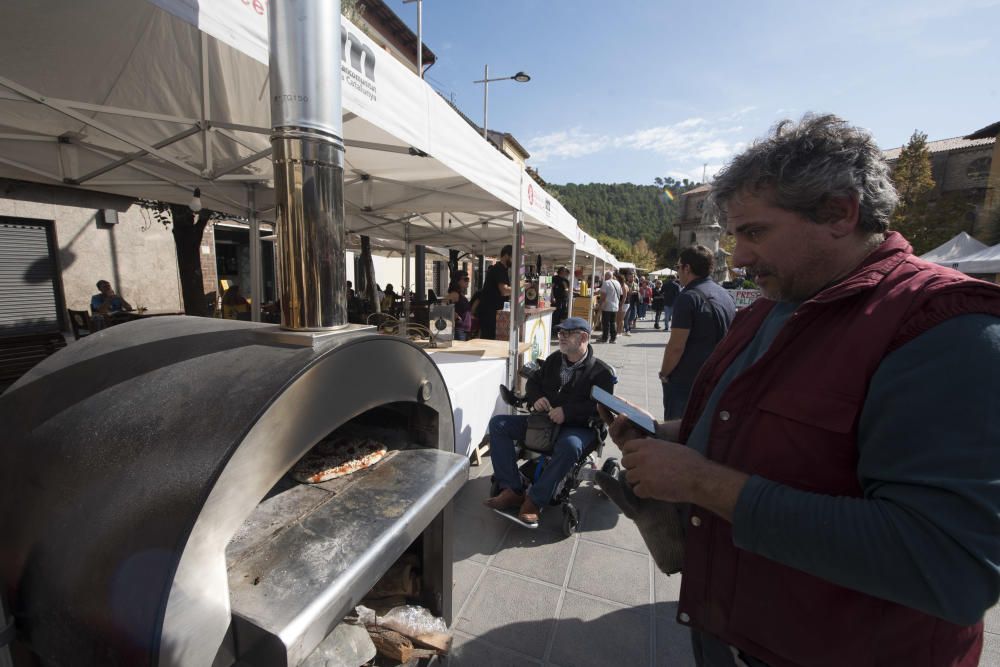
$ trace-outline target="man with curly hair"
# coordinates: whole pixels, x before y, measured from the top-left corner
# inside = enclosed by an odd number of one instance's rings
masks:
[[[729,233],[735,236],[734,265],[753,271],[764,297],[741,312],[698,374],[684,418],[658,425],[657,438],[641,438],[621,417],[611,425],[636,496],[681,504],[686,530],[678,622],[690,626],[697,664],[769,666],[922,665],[971,667],[978,665],[983,643],[983,616],[1000,594],[1000,288],[914,257],[906,240],[888,227],[897,198],[886,163],[870,134],[832,115],[806,115],[799,124],[787,120],[732,161],[714,181],[710,204]]]

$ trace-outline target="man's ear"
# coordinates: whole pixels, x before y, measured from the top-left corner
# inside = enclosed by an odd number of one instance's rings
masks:
[[[858,227],[860,216],[860,210],[858,198],[851,196],[831,197],[821,204],[817,213],[817,222],[828,226],[834,238],[841,238],[853,234]]]

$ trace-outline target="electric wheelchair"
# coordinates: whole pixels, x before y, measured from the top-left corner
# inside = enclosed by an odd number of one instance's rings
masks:
[[[603,454],[604,442],[608,435],[607,426],[596,413],[587,425],[593,430],[594,437],[584,449],[576,463],[557,485],[549,502],[549,506],[562,506],[562,532],[568,537],[575,533],[580,523],[579,511],[572,501],[572,494],[582,481],[592,481]],[[528,448],[523,440],[515,441],[519,472],[526,488],[539,478],[549,458],[546,453]],[[515,414],[530,414],[531,410],[524,395],[511,390],[505,385],[499,385],[502,400],[515,409]],[[526,380],[540,381],[542,359],[524,365],[517,374]],[[603,471],[617,477],[621,466],[616,458],[607,458],[600,467]],[[490,494],[493,498],[500,493],[499,482],[492,476]],[[617,377],[612,367],[607,365],[616,384]],[[597,363],[606,364],[598,358]],[[598,490],[599,496],[604,497],[603,493]]]

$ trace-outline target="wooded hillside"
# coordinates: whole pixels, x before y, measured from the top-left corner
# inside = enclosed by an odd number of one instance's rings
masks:
[[[680,194],[698,185],[685,179],[681,182],[669,177],[655,179],[653,185],[640,185],[629,183],[607,184],[602,183],[550,185],[546,189],[556,197],[577,220],[581,228],[601,241],[616,256],[641,266],[648,263],[657,264],[648,268],[661,268],[676,259],[676,242],[673,235],[673,224],[679,213],[678,207]],[[641,239],[655,255],[655,260],[631,254]],[[664,192],[670,190],[673,200]],[[629,254],[621,255],[627,248]]]

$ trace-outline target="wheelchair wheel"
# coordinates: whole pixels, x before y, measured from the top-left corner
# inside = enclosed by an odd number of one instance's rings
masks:
[[[569,503],[562,504],[563,512],[562,530],[565,536],[570,537],[576,532],[579,524],[579,513],[575,506]]]

